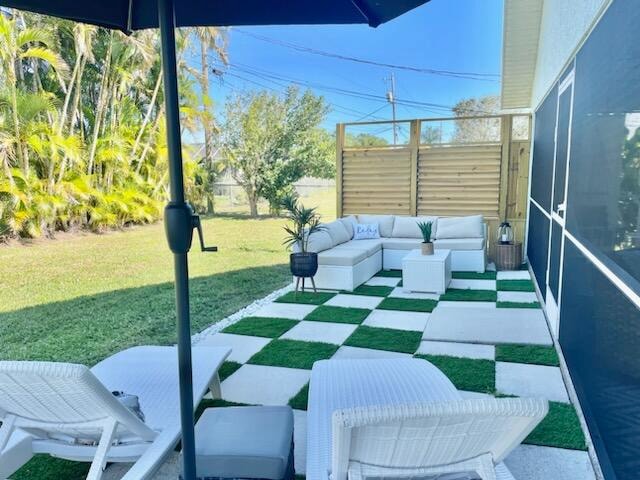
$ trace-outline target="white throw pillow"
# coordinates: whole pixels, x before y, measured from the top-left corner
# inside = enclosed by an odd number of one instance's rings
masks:
[[[358,223],[356,218],[354,215],[352,215],[338,219],[342,222],[346,229],[349,234],[349,239],[353,238],[355,225]]]
[[[437,217],[430,217],[426,216],[414,217],[396,216],[394,222],[392,233],[392,238],[416,238],[423,239],[422,234],[417,222],[432,222],[431,240],[436,239],[436,233]]]
[[[355,225],[354,236],[353,240],[375,239],[380,238],[379,228],[377,223],[369,224],[363,224],[359,223]]]
[[[342,222],[338,220],[325,224],[324,223],[325,230],[330,236],[333,242],[333,246],[349,241],[351,238],[351,236]]]
[[[333,241],[331,237],[327,231],[322,230],[322,231],[315,232],[309,236],[307,251],[316,253],[324,251],[329,249],[333,247]]]
[[[363,224],[378,224],[380,236],[385,237],[391,237],[393,228],[394,220],[394,215],[358,215],[358,223]]]
[[[474,216],[443,218],[438,218],[436,239],[480,238],[484,236],[483,219],[483,215],[474,215]]]

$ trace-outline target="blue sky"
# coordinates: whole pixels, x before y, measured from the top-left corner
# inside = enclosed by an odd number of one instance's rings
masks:
[[[322,126],[333,131],[336,123],[368,119],[391,119],[391,107],[380,99],[357,97],[350,92],[367,95],[384,96],[389,84],[384,79],[394,72],[396,84],[396,97],[401,100],[451,106],[462,98],[499,93],[499,77],[490,77],[490,81],[457,78],[370,65],[300,51],[275,43],[279,42],[372,61],[430,69],[487,74],[500,74],[502,32],[502,0],[433,0],[428,3],[376,29],[362,25],[338,26],[243,27],[230,29],[228,50],[230,66],[221,80],[212,80],[212,94],[219,114],[226,97],[234,92],[265,87],[282,91],[290,79],[314,84],[312,90],[324,96],[333,109]],[[397,105],[397,118],[418,118],[448,115],[446,108]],[[324,87],[348,90],[348,95],[327,91]]]

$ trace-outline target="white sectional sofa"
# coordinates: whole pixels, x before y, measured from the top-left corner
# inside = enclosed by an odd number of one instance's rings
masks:
[[[457,271],[485,272],[487,228],[481,215],[466,217],[414,217],[387,215],[353,215],[324,224],[325,229],[310,236],[308,250],[318,253],[319,270],[314,278],[317,287],[327,289],[352,290],[368,280],[382,269],[402,269],[402,259],[410,250],[420,248],[422,237],[417,223],[421,221],[433,221],[432,235],[435,249],[451,249],[452,270]],[[380,238],[361,240],[354,240],[354,225],[359,224],[377,224],[379,228]]]

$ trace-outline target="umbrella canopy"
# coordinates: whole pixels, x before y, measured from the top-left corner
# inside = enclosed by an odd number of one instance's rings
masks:
[[[375,27],[400,15],[430,0],[246,0],[242,1],[226,0],[187,0],[175,2],[175,23],[176,27],[199,26],[267,25],[352,24],[368,24]],[[104,1],[96,0],[83,2],[76,0],[1,0],[0,4],[7,6],[128,32],[141,29],[155,28],[159,26],[157,0],[122,0]]]
[[[174,28],[179,27],[196,26],[271,25],[350,24],[366,24],[375,27],[429,1],[423,0],[171,0],[0,0],[0,5],[58,17],[123,31],[128,33],[138,29],[160,28],[166,115],[170,201],[165,210],[164,220],[168,243],[174,257],[175,284],[183,459],[183,480],[194,480],[196,476],[193,406],[190,316],[189,306],[188,255],[191,246],[193,229],[200,227],[199,219],[186,201],[184,193]]]

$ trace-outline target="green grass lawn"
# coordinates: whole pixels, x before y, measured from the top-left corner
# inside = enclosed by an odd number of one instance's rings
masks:
[[[111,354],[130,346],[144,344],[173,344],[176,340],[172,258],[166,243],[163,224],[159,224],[103,234],[60,234],[56,240],[43,240],[0,247],[0,275],[5,293],[0,304],[0,358],[69,361],[91,365]],[[203,253],[193,247],[190,259],[192,326],[194,334],[290,281],[287,253],[282,245],[282,218],[249,219],[245,217],[223,216],[203,220],[206,241],[219,247],[219,253]]]

